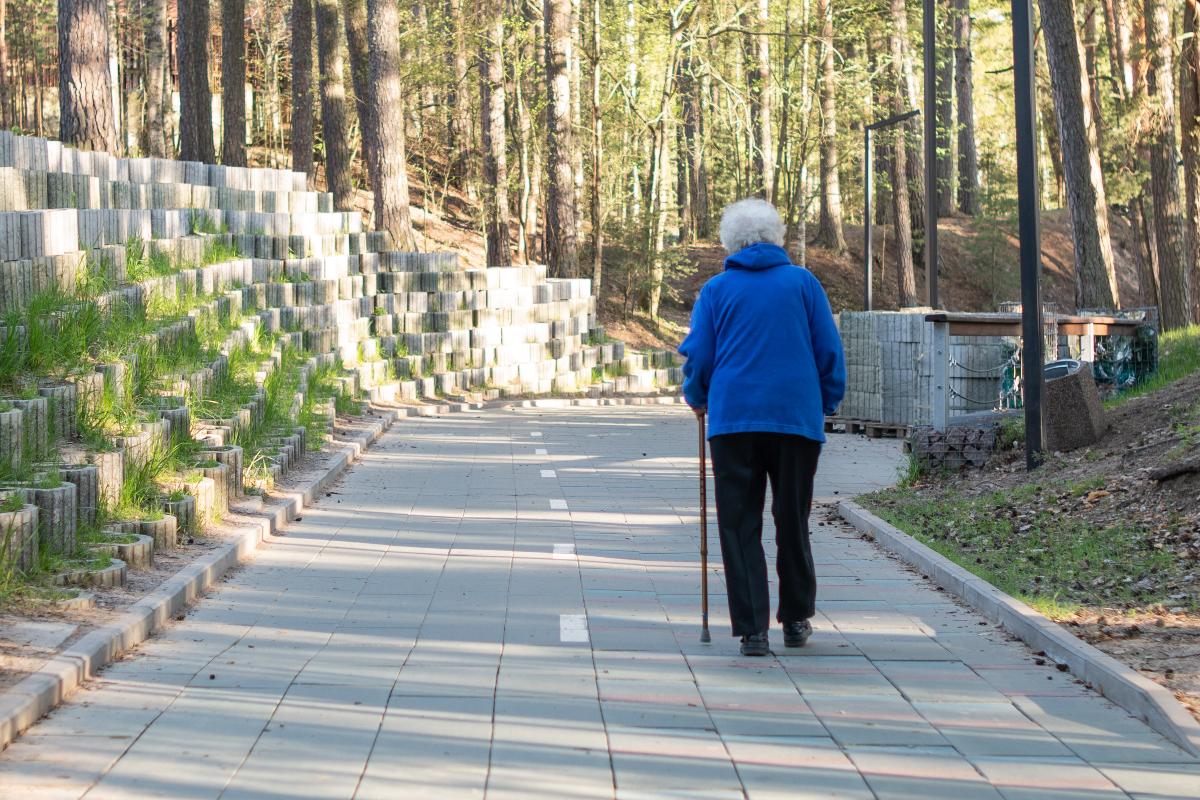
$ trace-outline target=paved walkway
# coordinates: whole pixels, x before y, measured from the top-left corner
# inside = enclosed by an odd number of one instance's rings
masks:
[[[1200,797],[1200,768],[1165,740],[1053,669],[850,532],[824,523],[813,534],[822,584],[815,636],[803,650],[779,650],[771,659],[742,659],[728,633],[720,575],[713,578],[714,642],[699,644],[694,422],[685,410],[653,409],[490,412],[398,424],[321,506],[175,624],[0,754],[0,798],[383,798],[915,798]],[[821,497],[857,492],[892,480],[899,457],[895,443],[841,436],[830,442],[818,481]]]

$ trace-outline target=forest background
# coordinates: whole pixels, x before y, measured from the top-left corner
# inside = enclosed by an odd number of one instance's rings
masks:
[[[0,0],[0,126],[112,152],[239,165],[286,166],[309,173],[313,185],[333,192],[339,208],[362,208],[404,248],[459,248],[475,263],[546,262],[554,275],[591,277],[605,317],[662,328],[665,307],[686,308],[695,286],[720,263],[712,242],[721,206],[749,194],[777,203],[787,220],[789,251],[831,285],[836,306],[856,307],[863,207],[863,125],[921,106],[921,5],[910,0],[345,0]],[[1166,329],[1200,320],[1200,0],[1040,0],[1037,4],[1037,100],[1042,199],[1047,221],[1046,261],[1061,289],[1051,294],[1065,310],[1157,306]],[[1015,297],[1015,163],[1010,6],[1001,0],[933,0],[937,17],[937,197],[926,197],[920,117],[875,137],[876,223],[884,226],[876,271],[885,304],[922,305],[923,229],[932,202],[950,235],[942,258],[949,306],[984,311]]]

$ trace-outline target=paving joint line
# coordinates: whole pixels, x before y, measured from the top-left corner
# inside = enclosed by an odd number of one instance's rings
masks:
[[[304,509],[316,505],[317,497],[387,431],[401,415],[390,409],[378,409],[379,419],[368,424],[365,431],[348,436],[334,437],[339,448],[331,452],[332,460],[317,477],[303,487],[281,492],[284,502],[268,511],[233,511],[249,519],[238,525],[240,531],[213,551],[189,563],[122,612],[117,619],[84,635],[81,639],[0,695],[0,750],[8,747],[16,738],[96,676],[100,670],[162,628],[164,624],[194,604],[223,577],[300,516]]]

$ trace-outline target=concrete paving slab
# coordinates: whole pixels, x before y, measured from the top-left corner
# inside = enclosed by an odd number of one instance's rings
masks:
[[[27,798],[539,798],[920,798],[1187,797],[1200,765],[1079,684],[1034,662],[1033,654],[848,529],[814,519],[813,546],[821,582],[814,636],[805,648],[785,649],[776,628],[771,657],[743,659],[729,631],[714,516],[710,581],[713,642],[699,643],[698,506],[693,418],[682,408],[499,411],[401,421],[335,488],[337,502],[309,510],[295,532],[273,543],[196,606],[0,755],[0,796]],[[818,495],[838,498],[890,482],[901,459],[896,442],[833,435],[817,478]],[[763,546],[774,557],[773,527],[767,519]],[[584,635],[563,642],[562,620]]]

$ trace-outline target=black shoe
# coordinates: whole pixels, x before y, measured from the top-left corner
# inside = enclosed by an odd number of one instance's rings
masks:
[[[784,643],[786,647],[800,647],[804,645],[812,634],[812,627],[808,620],[788,622],[783,623],[784,637]]]
[[[766,656],[770,653],[768,635],[766,631],[742,637],[740,651],[743,656],[753,656],[757,657]]]

